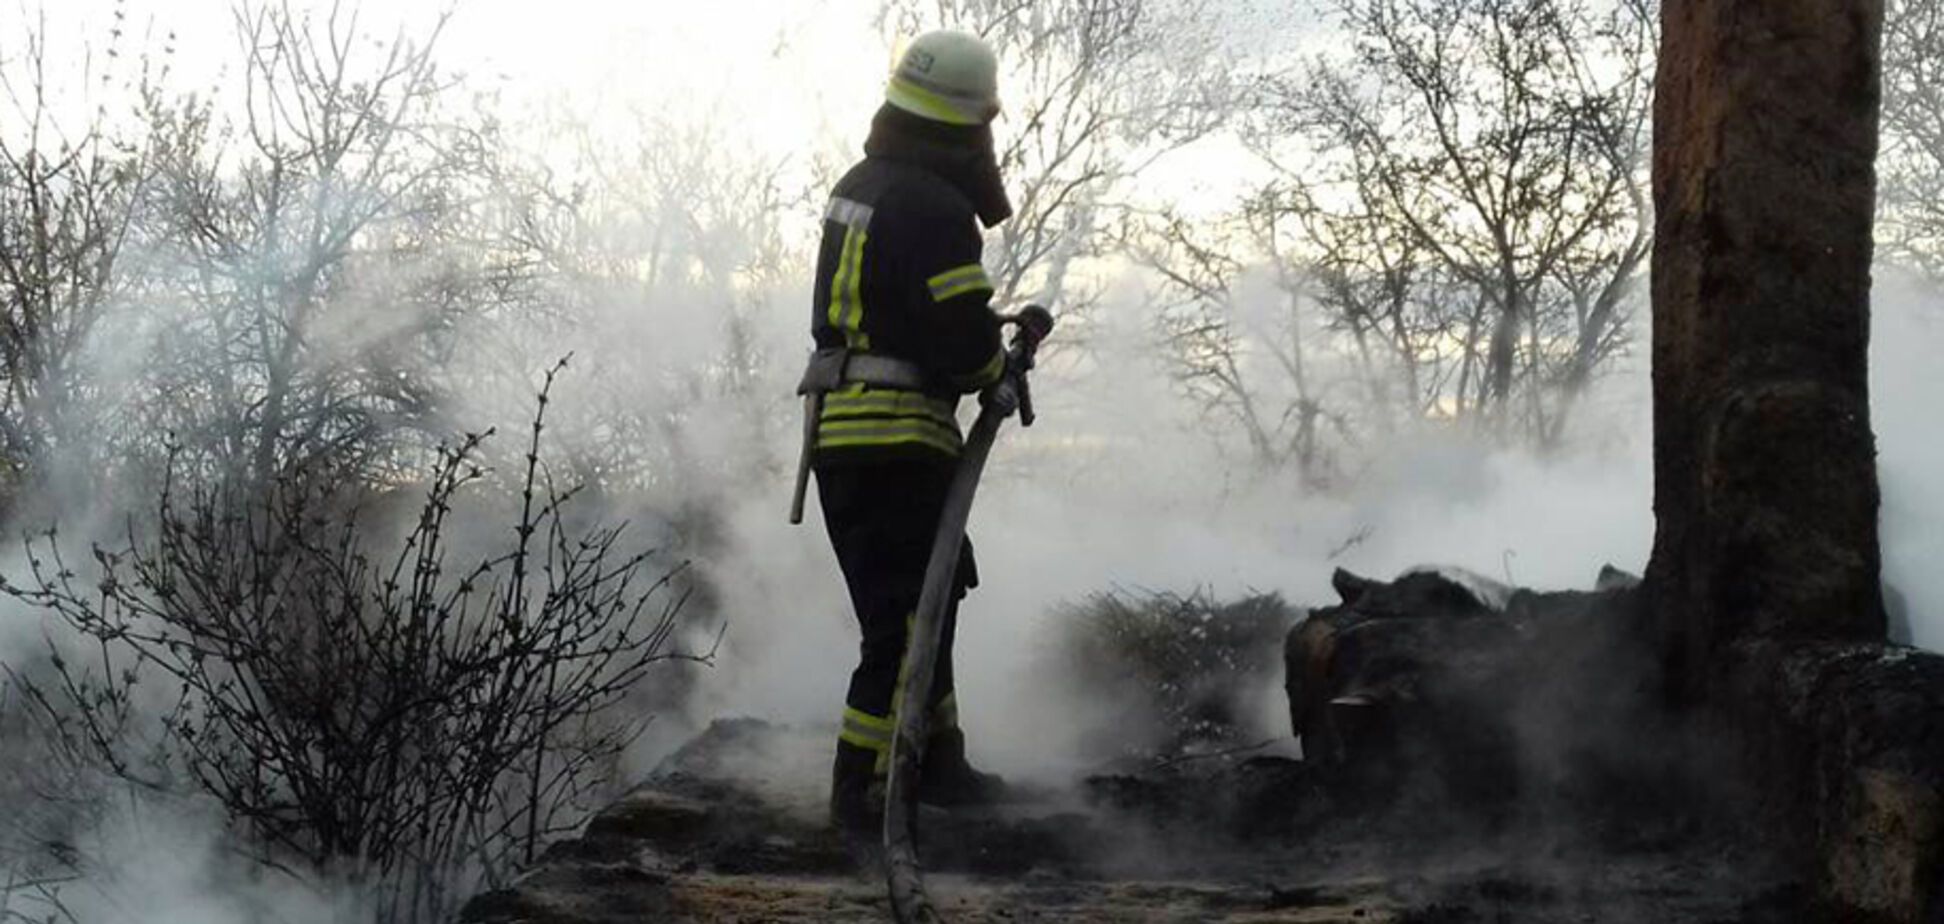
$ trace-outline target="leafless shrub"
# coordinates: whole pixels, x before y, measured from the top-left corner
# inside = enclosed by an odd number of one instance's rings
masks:
[[[73,759],[77,756],[37,733],[37,727],[13,678],[0,677],[0,759],[0,803],[10,807],[0,824],[0,924],[50,924],[77,920],[62,897],[63,889],[78,880],[72,845],[64,835],[76,820],[91,816],[89,780]]]
[[[1109,591],[1064,607],[1057,622],[1071,627],[1057,650],[1057,670],[1090,702],[1117,703],[1122,713],[1105,717],[1092,732],[1089,750],[1144,756],[1164,756],[1240,743],[1258,731],[1250,715],[1257,695],[1274,686],[1280,676],[1280,640],[1296,616],[1277,594],[1251,595],[1225,604],[1200,591],[1190,593]]]
[[[57,875],[45,877],[24,874],[10,867],[5,874],[0,876],[0,924],[11,922],[22,924],[67,924],[78,921],[72,910],[61,898],[61,887],[75,880],[71,875]]]
[[[69,564],[53,532],[28,544],[30,580],[5,592],[64,619],[85,645],[55,647],[52,681],[22,685],[36,712],[123,776],[160,787],[173,772],[219,801],[255,860],[315,880],[342,877],[371,894],[380,922],[431,920],[450,910],[482,880],[491,885],[530,860],[549,837],[577,822],[639,727],[611,709],[660,661],[711,659],[670,649],[684,595],[674,586],[680,569],[651,578],[652,553],[625,551],[621,526],[572,531],[564,511],[576,492],[554,487],[538,454],[555,367],[540,395],[509,545],[460,570],[449,565],[456,507],[480,501],[479,434],[441,452],[415,523],[394,556],[380,557],[367,538],[371,531],[334,483],[286,473],[266,494],[252,483],[165,488],[151,538],[133,534],[123,548],[93,547],[96,568],[86,578]],[[160,704],[154,739],[164,759],[153,766],[132,761],[130,740],[150,730],[141,718],[148,704]]]

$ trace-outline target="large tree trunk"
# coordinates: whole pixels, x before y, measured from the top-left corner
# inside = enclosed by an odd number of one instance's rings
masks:
[[[1866,383],[1882,0],[1665,0],[1655,119],[1654,371],[1657,535],[1648,574],[1649,601],[1662,622],[1674,687],[1740,732],[1785,831],[1804,839],[1802,878],[1814,883],[1814,904],[1803,920],[1938,924],[1944,909],[1944,657],[1887,646],[1879,576],[1878,495]]]
[[[1886,630],[1879,583],[1878,492],[1867,392],[1868,316],[1879,96],[1882,0],[1666,0],[1655,110],[1654,192],[1658,225],[1653,257],[1653,359],[1657,534],[1647,580],[1669,644],[1670,678],[1678,690],[1697,692],[1712,655],[1739,640],[1882,639]]]

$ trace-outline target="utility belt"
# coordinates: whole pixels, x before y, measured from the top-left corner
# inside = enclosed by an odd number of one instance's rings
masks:
[[[847,385],[857,384],[910,391],[927,391],[935,384],[917,363],[886,356],[851,351],[848,347],[832,347],[817,350],[812,353],[796,393],[804,398],[804,428],[789,521],[793,525],[801,523],[820,420],[826,395]]]

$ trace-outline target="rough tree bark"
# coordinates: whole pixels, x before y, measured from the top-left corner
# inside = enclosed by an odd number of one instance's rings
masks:
[[[1655,115],[1654,193],[1658,224],[1653,256],[1653,363],[1657,534],[1647,580],[1669,644],[1670,677],[1677,690],[1694,694],[1723,646],[1744,639],[1882,640],[1886,628],[1879,581],[1878,488],[1867,392],[1868,313],[1879,101],[1882,0],[1667,0]]]

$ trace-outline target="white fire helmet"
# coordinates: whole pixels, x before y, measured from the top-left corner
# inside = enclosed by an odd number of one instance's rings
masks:
[[[990,122],[1000,111],[997,87],[997,61],[994,52],[983,39],[962,31],[942,30],[923,33],[908,44],[898,60],[886,88],[886,101],[895,107],[927,119],[958,125],[982,125]]]

